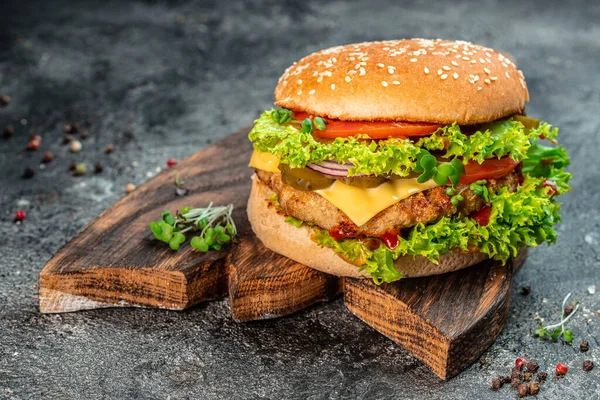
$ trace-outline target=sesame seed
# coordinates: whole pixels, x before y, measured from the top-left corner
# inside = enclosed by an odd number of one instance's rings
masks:
[[[471,60],[470,59],[470,58],[465,56],[461,58],[464,60],[467,61]]]
[[[381,82],[382,86],[387,87],[388,87],[388,83],[385,81],[383,81]]]
[[[493,81],[495,81],[499,78],[497,77],[493,76],[489,78]]]
[[[298,82],[299,85],[303,83],[302,79],[299,79]]]
[[[365,68],[360,68],[359,75],[360,76],[362,76],[366,74],[366,72]]]
[[[318,71],[314,71],[313,73],[313,77],[315,77],[319,75]]]
[[[302,93],[302,90],[300,90],[296,93],[299,95],[303,94]]]
[[[453,78],[456,79],[458,79],[459,76],[458,73],[454,72],[453,74]]]
[[[335,90],[335,84],[332,83],[331,86],[331,90]]]
[[[424,67],[424,70],[425,74],[429,74],[430,72],[430,70],[426,67]]]
[[[384,66],[384,64],[380,63],[378,63],[377,66],[383,68]]]
[[[483,64],[485,63],[485,60],[483,58],[479,58],[479,62]]]
[[[456,66],[460,65],[455,61],[453,61],[455,60],[451,61],[452,65]]]
[[[315,93],[316,91],[317,90],[313,89],[309,91],[309,95],[311,95]]]
[[[446,74],[444,74],[439,77],[443,80],[447,79],[448,75]]]
[[[350,82],[351,80],[350,76],[346,76],[345,79],[346,82]]]
[[[397,80],[394,80],[393,83],[394,85],[398,85],[401,83]]]
[[[412,58],[408,61],[412,62],[416,62],[419,61],[415,58]]]
[[[478,87],[477,90],[480,91],[482,90],[482,87]]]
[[[388,68],[388,73],[392,75],[394,74],[394,69],[390,68]]]
[[[441,75],[443,72],[440,68],[437,72],[438,75]]]
[[[484,72],[487,74],[490,74],[490,70],[488,68],[484,68]]]
[[[450,71],[451,69],[451,68],[447,66],[443,66],[442,68],[447,71]]]
[[[353,75],[357,73],[356,70],[351,70],[346,73],[349,75]]]
[[[474,64],[477,62],[477,61],[473,59],[472,61],[471,59],[471,63]]]
[[[487,84],[490,84],[491,83],[490,79],[487,79],[487,78],[483,81]]]
[[[507,79],[510,79],[510,76],[508,72],[506,71],[505,70],[505,75]]]
[[[317,77],[317,82],[322,82],[323,78],[321,75],[318,79]]]

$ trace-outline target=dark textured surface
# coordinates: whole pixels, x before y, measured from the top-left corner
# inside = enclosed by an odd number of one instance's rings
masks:
[[[387,397],[443,399],[514,398],[516,393],[504,387],[500,392],[489,391],[490,380],[499,374],[508,374],[516,356],[536,358],[545,370],[560,361],[571,367],[565,379],[549,377],[538,398],[600,398],[599,367],[587,374],[580,369],[584,358],[599,362],[600,292],[589,294],[587,288],[594,284],[599,287],[600,188],[600,85],[598,59],[600,48],[600,6],[593,2],[541,2],[529,5],[503,2],[411,2],[402,6],[382,1],[342,2],[299,1],[285,5],[275,1],[230,2],[156,1],[0,1],[0,93],[12,96],[11,105],[0,109],[0,128],[14,123],[16,136],[0,140],[0,398],[322,398]],[[322,47],[357,41],[417,36],[467,39],[513,53],[528,79],[532,99],[527,112],[562,127],[561,141],[572,154],[573,192],[564,196],[563,218],[558,245],[534,249],[514,283],[512,313],[505,331],[481,360],[450,382],[441,382],[409,354],[353,317],[339,300],[279,320],[238,325],[232,321],[226,301],[213,302],[182,313],[140,309],[105,310],[62,315],[40,315],[37,309],[36,276],[50,256],[84,225],[124,194],[125,184],[144,182],[169,157],[182,158],[243,126],[271,104],[275,80],[291,62]],[[556,320],[562,297],[570,291],[583,307],[571,324],[576,341],[589,340],[591,350],[583,355],[575,346],[544,342],[532,337],[536,314]],[[88,122],[90,134],[81,153],[73,154],[61,145],[63,124],[73,121]],[[39,169],[40,152],[24,151],[30,129],[43,136],[42,151],[52,150],[57,158],[43,170]],[[66,170],[72,161],[102,162],[104,173],[75,179]],[[23,207],[29,214],[23,226],[12,223],[14,212]],[[32,180],[19,179],[26,165],[37,169]],[[102,150],[107,143],[114,143],[116,152],[106,156]],[[527,298],[518,294],[524,283],[533,289]]]

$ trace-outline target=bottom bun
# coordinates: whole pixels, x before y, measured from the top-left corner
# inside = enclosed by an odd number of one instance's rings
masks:
[[[270,195],[274,193],[269,187],[258,179],[255,174],[252,179],[253,183],[247,207],[248,217],[254,232],[267,248],[302,264],[331,275],[353,277],[370,276],[365,271],[359,272],[359,267],[340,258],[332,249],[320,246],[310,239],[313,229],[304,224],[299,228],[285,222],[285,215],[279,212],[271,202]],[[488,258],[484,253],[473,253],[465,254],[450,252],[441,256],[437,265],[431,262],[428,258],[421,256],[404,256],[395,260],[395,268],[405,277],[420,277],[441,274],[458,270],[468,267]]]

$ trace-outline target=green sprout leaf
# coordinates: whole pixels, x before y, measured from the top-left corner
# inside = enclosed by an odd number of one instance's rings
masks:
[[[235,240],[237,236],[237,229],[232,218],[233,205],[213,207],[211,202],[207,208],[198,208],[184,207],[173,215],[170,211],[162,212],[160,220],[151,222],[149,226],[155,238],[160,240],[168,244],[172,250],[178,250],[186,240],[186,232],[192,231],[199,234],[195,236],[189,241],[192,248],[205,252],[211,249],[220,250],[222,246]]]
[[[545,328],[543,328],[543,326],[541,322],[538,325],[537,329],[534,332],[534,334],[541,338],[542,338],[547,335],[547,332]]]
[[[573,334],[571,330],[565,330],[564,333],[564,338],[566,342],[571,343],[573,340]]]
[[[271,112],[271,119],[279,125],[282,125],[290,121],[294,116],[293,112],[291,110],[285,109],[276,109],[278,110],[273,109]]]
[[[324,119],[320,117],[315,117],[313,121],[314,124],[317,129],[323,131],[326,129],[327,121]]]
[[[303,133],[313,134],[314,128],[312,120],[309,118],[305,118],[301,123],[301,128],[300,132]]]
[[[566,303],[571,294],[571,293],[566,295],[563,301],[561,309],[560,321],[559,323],[543,327],[541,322],[539,323],[537,328],[534,332],[538,337],[542,338],[546,337],[550,337],[555,340],[563,336],[565,342],[570,343],[573,341],[573,333],[570,329],[565,329],[565,325],[568,320],[573,317],[580,305],[577,303],[569,315],[565,316],[564,313]]]

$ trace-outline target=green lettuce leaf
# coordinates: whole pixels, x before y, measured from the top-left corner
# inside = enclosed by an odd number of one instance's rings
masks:
[[[298,228],[304,224],[304,221],[301,220],[291,216],[288,216],[285,218],[285,222],[294,226]]]
[[[485,226],[481,226],[474,220],[468,217],[443,218],[435,223],[427,225],[419,224],[414,227],[406,238],[401,238],[398,246],[392,250],[383,245],[372,251],[366,242],[354,239],[333,240],[326,230],[318,229],[313,237],[320,245],[331,248],[345,258],[361,265],[360,269],[369,272],[376,284],[401,279],[401,274],[395,269],[393,261],[402,256],[426,256],[435,264],[441,255],[451,251],[470,251],[474,248],[494,259],[504,262],[517,255],[519,249],[524,246],[538,246],[544,242],[555,243],[557,234],[553,226],[560,221],[560,204],[556,202],[549,188],[544,185],[544,180],[553,177],[558,187],[567,188],[571,176],[562,169],[550,169],[549,175],[540,177],[526,176],[522,185],[514,192],[510,192],[506,186],[489,194],[492,211],[489,223]]]
[[[255,121],[255,125],[248,137],[253,143],[255,149],[274,154],[284,163],[293,168],[301,168],[310,163],[316,163],[326,160],[335,160],[342,163],[350,162],[355,166],[348,171],[350,176],[364,174],[408,176],[415,168],[417,156],[422,148],[432,151],[447,149],[442,157],[462,157],[463,164],[473,159],[480,163],[487,158],[509,156],[518,162],[524,159],[532,143],[542,135],[549,139],[554,139],[558,130],[543,122],[537,129],[525,129],[521,123],[510,119],[485,125],[483,130],[470,135],[464,135],[457,124],[445,126],[429,137],[422,138],[414,142],[408,139],[396,138],[375,141],[370,139],[365,135],[358,135],[320,143],[309,133],[303,133],[293,125],[287,124],[281,125],[273,120],[271,115],[274,110],[267,110]]]

